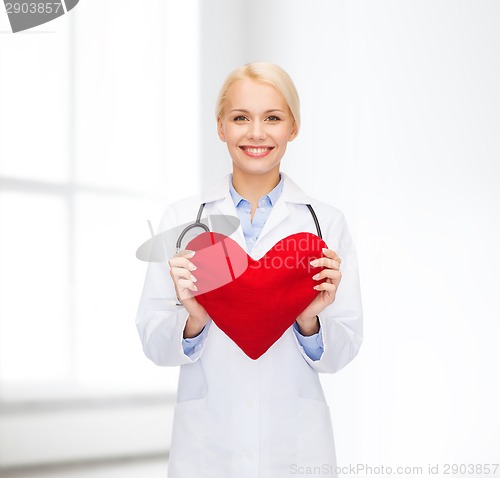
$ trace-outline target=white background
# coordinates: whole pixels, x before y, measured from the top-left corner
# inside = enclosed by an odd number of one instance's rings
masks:
[[[339,464],[420,465],[454,463],[492,463],[500,461],[499,323],[500,163],[500,4],[496,1],[429,1],[233,0],[141,2],[84,0],[69,14],[39,29],[54,33],[0,35],[0,179],[0,241],[1,247],[0,368],[5,392],[15,382],[34,385],[37,359],[45,357],[48,367],[41,381],[56,379],[97,389],[136,390],[137,381],[152,392],[166,376],[172,381],[164,390],[175,388],[175,372],[154,368],[143,359],[133,321],[145,269],[134,257],[136,247],[148,237],[146,218],[157,224],[165,204],[207,186],[231,170],[229,156],[215,134],[214,102],[223,79],[231,69],[252,60],[278,62],[294,78],[302,103],[302,128],[281,166],[305,191],[341,209],[346,216],[358,250],[365,316],[365,341],[357,360],[336,375],[322,377],[333,416]],[[28,198],[42,187],[26,183],[19,202],[5,179],[16,177],[76,185],[79,192],[71,205],[80,214],[67,232],[67,205],[49,194],[34,202]],[[73,274],[73,305],[57,300],[51,315],[50,294],[64,294],[65,274]],[[29,296],[45,302],[47,327],[40,327],[36,304],[24,299]],[[33,247],[33,231],[43,231],[40,249]],[[47,89],[33,92],[30,88],[37,77]],[[66,354],[73,355],[69,368],[59,366]],[[30,91],[32,108],[19,107]],[[55,345],[49,357],[39,342]],[[68,270],[68,254],[76,256]]]
[[[492,1],[363,1],[343,2],[263,1],[247,2],[243,13],[233,5],[235,22],[221,15],[229,2],[216,1],[205,7],[210,20],[201,29],[207,38],[202,51],[206,103],[204,110],[208,128],[201,129],[207,154],[201,163],[206,177],[214,177],[229,164],[210,124],[216,91],[226,71],[242,62],[263,59],[279,63],[293,76],[302,99],[303,128],[298,138],[292,143],[281,165],[306,191],[344,210],[358,249],[365,318],[365,340],[358,359],[335,376],[322,376],[333,413],[339,465],[357,463],[413,466],[440,463],[480,463],[499,461],[500,420],[498,372],[500,364],[500,306],[498,301],[500,254],[500,141],[500,3]],[[243,54],[236,50],[232,40],[242,45]],[[212,153],[219,147],[221,160]]]

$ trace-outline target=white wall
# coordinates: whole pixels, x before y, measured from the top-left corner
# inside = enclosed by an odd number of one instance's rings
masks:
[[[306,191],[344,210],[358,249],[365,314],[365,342],[359,357],[339,374],[322,377],[333,414],[340,466],[359,463],[409,466],[451,463],[491,463],[498,459],[500,436],[499,392],[495,382],[499,367],[500,307],[497,302],[499,253],[499,153],[500,5],[497,1],[407,0],[351,1],[307,0],[229,0],[148,2],[139,15],[135,2],[108,1],[99,21],[95,0],[85,0],[71,13],[77,20],[76,38],[86,38],[87,49],[80,43],[76,74],[76,119],[69,132],[77,142],[73,150],[66,140],[59,144],[86,168],[103,162],[89,163],[98,151],[111,173],[126,158],[128,176],[148,189],[148,170],[154,172],[154,188],[170,200],[209,184],[230,170],[230,161],[216,134],[213,110],[219,86],[230,69],[252,60],[270,60],[283,66],[295,79],[302,101],[303,126],[300,136],[291,145],[282,166]],[[28,34],[18,37],[24,49],[15,50],[14,38],[2,38],[4,84],[16,85],[15,51],[20,65],[24,54],[35,55],[34,43],[50,50],[49,36]],[[147,47],[161,44],[178,69],[167,71]],[[12,429],[20,431],[6,411],[2,418],[2,443],[12,444]],[[123,203],[101,208],[103,217],[123,217]],[[144,164],[151,155],[165,158],[171,169]],[[164,79],[166,88],[156,104],[151,92]],[[138,225],[141,212],[154,209],[144,205],[133,213]],[[82,228],[88,233],[100,233],[99,223]],[[127,104],[132,109],[134,129],[127,124]],[[132,335],[133,311],[123,327]],[[172,141],[185,146],[185,154],[177,154]],[[181,21],[186,23],[185,34],[174,34]],[[111,137],[102,129],[109,123],[115,125]],[[168,377],[166,371],[157,370],[150,377]],[[20,462],[36,458],[9,454]],[[3,126],[12,124],[4,108]],[[200,57],[192,46],[193,37],[199,44]],[[143,138],[149,153],[141,158]],[[64,449],[59,458],[76,457]],[[90,168],[88,178],[101,180]],[[120,125],[128,141],[120,141]],[[52,448],[44,457],[56,459]],[[139,46],[150,53],[145,59]],[[108,157],[100,145],[110,149]],[[149,217],[156,225],[160,217]]]
[[[159,453],[168,454],[172,401],[179,369],[157,367],[145,357],[134,322],[147,265],[135,259],[135,250],[149,237],[148,218],[156,228],[166,203],[198,189],[197,175],[191,175],[198,163],[197,123],[199,98],[196,94],[198,81],[198,3],[152,0],[140,4],[127,0],[85,0],[68,14],[32,30],[10,34],[6,13],[0,12],[0,475],[3,467]],[[181,48],[177,42],[184,35]]]
[[[308,192],[344,210],[358,248],[365,314],[365,341],[358,359],[337,375],[322,377],[333,414],[340,465],[361,463],[410,466],[452,463],[487,463],[497,460],[500,440],[500,393],[495,382],[500,364],[500,307],[497,300],[500,232],[499,156],[500,66],[500,3],[493,1],[351,1],[255,0],[251,2],[219,0],[205,3],[202,27],[203,115],[201,168],[205,185],[230,169],[230,160],[216,137],[212,106],[223,78],[232,68],[253,60],[268,60],[280,64],[293,76],[301,96],[303,119],[302,133],[290,146],[281,166]]]

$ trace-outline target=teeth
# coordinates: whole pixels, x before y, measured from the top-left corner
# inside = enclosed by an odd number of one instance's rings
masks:
[[[245,148],[247,151],[253,154],[262,154],[268,151],[268,148]]]

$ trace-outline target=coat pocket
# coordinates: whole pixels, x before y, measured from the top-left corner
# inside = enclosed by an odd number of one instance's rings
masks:
[[[298,402],[298,425],[297,448],[297,465],[303,467],[314,467],[315,470],[321,470],[321,476],[336,476],[336,460],[334,440],[330,411],[328,405],[322,401],[299,397]]]
[[[169,478],[184,478],[189,476],[204,477],[204,461],[205,409],[205,398],[178,402],[174,408],[174,416],[169,461],[168,473]]]

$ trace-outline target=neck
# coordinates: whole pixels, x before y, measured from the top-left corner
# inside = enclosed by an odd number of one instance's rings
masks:
[[[252,205],[256,205],[260,197],[264,196],[274,189],[279,183],[280,179],[279,172],[279,164],[277,167],[268,173],[260,175],[254,175],[248,174],[238,169],[233,168],[233,187],[241,196],[249,201]]]

